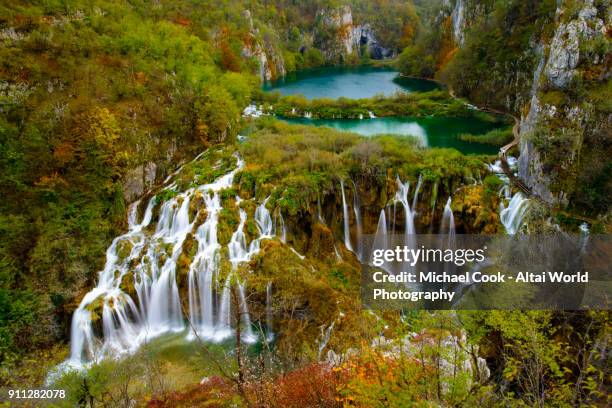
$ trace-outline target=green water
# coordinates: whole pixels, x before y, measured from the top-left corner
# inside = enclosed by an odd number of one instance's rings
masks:
[[[498,147],[484,144],[465,142],[458,139],[458,135],[463,133],[482,134],[504,125],[501,121],[496,123],[477,117],[427,117],[423,118],[405,117],[387,117],[370,119],[332,119],[280,118],[286,122],[330,127],[338,130],[352,132],[366,136],[371,136],[379,134],[409,135],[417,137],[425,147],[445,147],[454,148],[465,154],[497,154]],[[354,99],[371,97],[377,94],[391,95],[397,91],[412,92],[424,92],[440,88],[435,82],[425,80],[399,77],[398,72],[388,68],[363,67],[349,68],[332,67],[296,72],[282,80],[264,85],[265,91],[277,91],[283,95],[303,94],[307,99],[344,97]]]
[[[390,68],[370,67],[353,67],[349,68],[335,67],[322,68],[291,73],[284,78],[264,85],[264,90],[271,91],[277,91],[283,95],[303,94],[307,99],[324,98],[336,99],[342,97],[353,99],[368,98],[378,94],[391,95],[398,91],[409,92],[425,92],[440,88],[436,82],[418,79],[400,77],[397,71]]]
[[[499,124],[475,118],[445,117],[416,118],[406,117],[386,117],[371,119],[330,119],[283,118],[286,122],[320,126],[326,126],[342,131],[352,132],[366,136],[371,136],[379,134],[410,135],[418,138],[423,146],[432,147],[445,147],[454,148],[465,154],[497,154],[499,148],[495,146],[461,141],[457,136],[463,133],[482,134],[499,127]]]

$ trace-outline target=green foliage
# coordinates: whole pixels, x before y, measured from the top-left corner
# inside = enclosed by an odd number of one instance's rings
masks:
[[[281,96],[277,94],[265,94],[255,98],[264,103],[264,111],[280,116],[289,117],[302,117],[307,112],[311,114],[313,118],[324,119],[335,119],[342,118],[349,119],[368,118],[371,111],[376,117],[407,116],[417,117],[434,116],[474,117],[492,122],[504,120],[502,118],[483,112],[471,109],[460,100],[450,97],[445,90],[435,90],[429,92],[407,93],[400,92],[390,97],[377,97],[361,99],[353,99],[341,98],[334,100],[326,98],[309,100],[300,95]]]
[[[310,48],[305,51],[303,58],[303,68],[311,68],[323,66],[325,62],[324,57],[321,51],[315,48]]]
[[[411,76],[427,78],[433,78],[436,72],[436,61],[434,56],[430,54],[428,56],[427,52],[420,47],[415,45],[415,46],[406,47],[399,56],[398,65],[398,69],[403,73]]]
[[[64,338],[68,319],[83,288],[89,285],[103,265],[105,249],[124,226],[126,204],[123,197],[123,177],[129,169],[151,162],[158,164],[158,176],[211,144],[232,139],[238,130],[241,109],[249,102],[257,81],[246,61],[238,61],[239,72],[229,72],[220,64],[222,49],[207,32],[217,27],[226,29],[228,50],[240,54],[244,29],[231,23],[240,13],[230,4],[219,7],[193,6],[180,0],[155,6],[101,0],[93,2],[72,0],[67,2],[14,2],[0,6],[1,26],[16,30],[16,39],[3,38],[0,53],[0,191],[4,199],[0,205],[0,228],[3,238],[0,248],[0,289],[17,304],[39,297],[41,302],[29,305],[39,324],[28,318],[14,332],[22,339],[18,345],[7,337],[7,347],[17,354],[30,351],[34,345],[49,344]],[[216,175],[213,170],[191,169],[198,182]],[[0,330],[11,333],[14,322],[6,320]],[[165,189],[157,200],[168,200],[175,193]]]
[[[479,143],[488,144],[501,147],[512,141],[514,137],[512,130],[512,128],[506,128],[504,129],[495,129],[488,132],[484,134],[479,135],[465,134],[461,134],[457,137],[463,141],[475,143]]]

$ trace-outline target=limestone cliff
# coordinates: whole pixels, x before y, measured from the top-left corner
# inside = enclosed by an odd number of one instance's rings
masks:
[[[339,8],[321,9],[317,12],[316,21],[314,32],[314,45],[323,51],[326,61],[345,63],[347,57],[354,56],[360,56],[365,53],[374,59],[380,59],[392,57],[395,53],[390,49],[386,48],[381,45],[376,38],[374,31],[368,23],[358,24],[354,24],[352,11],[349,6],[344,6]]]
[[[501,7],[499,3],[471,0],[445,0],[435,18],[441,30],[452,38],[455,48],[449,51],[443,47],[437,52],[448,55],[450,73],[443,70],[448,66],[441,66],[441,76],[459,95],[468,97],[477,103],[512,112],[521,117],[519,175],[538,197],[552,205],[577,205],[590,212],[605,212],[611,202],[597,203],[609,188],[606,164],[611,154],[610,125],[612,121],[607,101],[610,75],[610,38],[612,9],[609,2],[588,0],[576,1],[560,1],[548,11],[541,11],[539,16],[530,17],[525,11],[528,7],[545,7],[541,1],[526,6],[517,1]],[[466,71],[469,66],[478,71],[475,76]],[[486,38],[492,30],[499,30],[499,34]],[[482,67],[474,67],[478,62],[487,61]]]
[[[255,27],[251,14],[249,10],[245,10],[243,15],[246,20],[249,27],[249,34],[248,41],[245,42],[242,53],[244,57],[249,58],[255,57],[258,63],[259,69],[259,77],[262,82],[276,79],[285,75],[286,73],[283,56],[279,46],[280,42],[276,36],[271,33],[265,33],[268,35],[261,35],[260,30]]]
[[[521,120],[521,133],[519,175],[538,196],[551,204],[566,204],[577,193],[583,169],[594,148],[603,152],[610,149],[610,128],[611,116],[596,105],[587,92],[583,92],[583,82],[588,82],[592,93],[609,78],[610,72],[605,59],[610,57],[595,46],[598,42],[605,42],[610,25],[610,9],[596,8],[591,0],[582,2],[576,13],[562,6],[558,8],[556,14],[556,28],[552,40],[538,44],[540,61],[534,75],[530,102]],[[591,163],[592,170],[597,172],[597,163]]]

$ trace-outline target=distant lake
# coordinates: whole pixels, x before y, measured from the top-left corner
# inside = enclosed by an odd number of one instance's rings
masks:
[[[441,88],[438,84],[432,81],[410,78],[400,77],[398,72],[390,68],[370,67],[327,67],[311,70],[306,70],[289,74],[284,78],[263,85],[265,91],[277,91],[284,95],[304,95],[307,99],[326,98],[336,99],[342,97],[353,99],[368,98],[380,93],[389,96],[399,91],[410,92],[424,92]]]

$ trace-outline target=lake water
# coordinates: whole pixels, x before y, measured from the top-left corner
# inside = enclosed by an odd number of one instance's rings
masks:
[[[482,134],[499,127],[500,123],[494,123],[474,117],[427,117],[423,118],[405,117],[387,117],[370,119],[328,119],[280,118],[288,122],[318,126],[325,126],[366,136],[380,134],[410,135],[418,138],[423,146],[455,148],[465,154],[497,154],[499,148],[495,146],[461,141],[457,136],[463,133]],[[301,94],[309,99],[322,98],[334,98],[344,97],[354,99],[371,97],[377,94],[391,95],[397,91],[412,92],[423,92],[439,89],[439,85],[431,81],[399,77],[398,72],[388,68],[363,67],[353,68],[336,68],[301,71],[291,75],[282,80],[266,84],[263,88],[268,91],[277,91],[283,95]]]
[[[386,117],[371,119],[331,119],[283,118],[286,122],[310,125],[331,127],[337,130],[356,133],[365,136],[371,136],[379,134],[408,135],[416,137],[424,147],[443,147],[454,148],[466,154],[497,154],[499,147],[477,143],[472,143],[459,140],[457,136],[463,133],[482,134],[496,128],[498,124],[474,118],[446,117],[415,118],[407,117]]]
[[[306,70],[289,74],[283,79],[264,85],[264,89],[268,91],[277,91],[283,95],[303,94],[307,99],[326,98],[336,99],[342,97],[353,99],[368,98],[380,94],[389,96],[399,91],[408,92],[424,92],[440,88],[436,82],[418,79],[400,77],[397,71],[389,68],[363,67],[348,68],[336,67],[327,67],[313,70]]]

